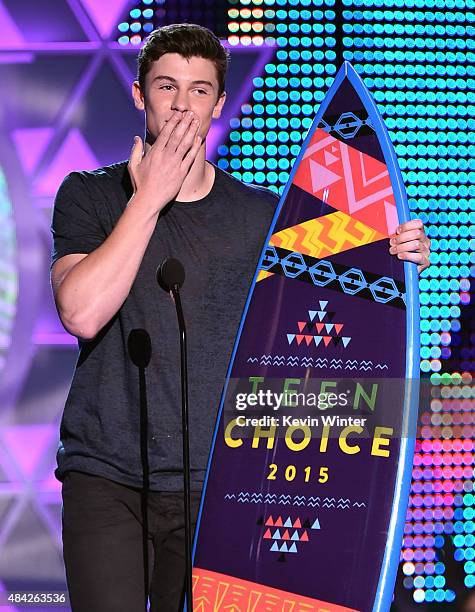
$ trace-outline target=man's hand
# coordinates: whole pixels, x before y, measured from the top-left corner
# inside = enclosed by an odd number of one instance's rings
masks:
[[[430,241],[425,233],[423,223],[420,219],[415,219],[402,224],[396,229],[396,233],[390,236],[390,247],[389,252],[394,255],[397,255],[399,259],[417,263],[419,273],[426,269],[429,265],[430,245]]]
[[[176,110],[160,132],[157,138],[145,156],[143,155],[144,149],[142,139],[136,135],[128,166],[128,169],[134,189],[134,193],[143,195],[156,206],[156,211],[159,211],[178,194],[189,170],[196,157],[202,143],[201,139],[198,135],[199,121],[190,110],[184,114]]]

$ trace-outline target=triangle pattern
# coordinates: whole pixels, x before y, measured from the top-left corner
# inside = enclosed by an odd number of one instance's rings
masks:
[[[311,176],[312,184],[312,188],[314,193],[323,189],[338,181],[343,177],[326,168],[312,159],[309,159],[309,164]]]
[[[321,529],[320,525],[319,520],[317,517],[312,525],[311,529]]]
[[[45,150],[53,134],[53,129],[48,127],[42,128],[20,129],[13,130],[12,137],[23,165],[27,173],[31,173],[37,164]]]
[[[318,347],[323,342],[324,347],[342,347],[346,348],[351,340],[351,337],[343,336],[340,335],[345,323],[336,323],[332,322],[335,317],[336,312],[328,310],[324,310],[329,304],[329,300],[319,300],[319,305],[322,310],[307,310],[309,319],[306,321],[297,321],[296,324],[299,333],[293,334],[286,334],[289,346],[295,338],[297,346],[309,347],[312,346]],[[286,528],[291,525],[291,519],[288,517],[285,524]],[[278,517],[281,521],[283,517]],[[275,526],[282,526],[282,522],[280,525]]]
[[[294,204],[290,207],[284,208],[277,221],[274,232],[278,232],[296,224],[299,224],[336,212],[337,209],[330,206],[319,198],[294,184],[291,184],[287,196]],[[286,214],[286,210],[289,210],[292,209],[292,214]]]
[[[384,205],[386,216],[387,229],[388,235],[390,235],[395,232],[399,222],[398,220],[397,209],[393,202],[391,203],[384,200]]]
[[[288,550],[289,553],[296,553],[298,552],[297,549],[295,542],[293,543],[292,543]]]
[[[291,517],[288,517],[285,522],[283,526],[289,528],[287,527],[292,527],[292,522],[290,518]]]
[[[279,552],[279,547],[277,542],[274,542],[271,548],[270,547],[270,551]]]
[[[0,48],[5,47],[20,46],[24,43],[24,39],[17,25],[10,14],[7,10],[2,2],[0,2],[0,22],[2,25],[2,33],[0,45]]]
[[[100,165],[98,161],[85,140],[82,134],[77,128],[73,128],[68,134],[58,152],[47,170],[39,179],[35,186],[36,195],[45,196],[51,196],[56,193],[62,181],[67,174],[75,169],[90,170],[96,168]]]
[[[46,524],[44,519],[38,512],[32,502],[28,503],[23,509],[2,545],[2,567],[17,567],[18,561],[18,549],[20,544],[28,542],[28,555],[23,555],[21,568],[25,575],[37,575],[39,562],[55,575],[60,575],[64,570],[64,565],[58,542],[52,537],[51,526]]]
[[[49,447],[56,436],[55,428],[51,425],[17,425],[3,428],[2,437],[4,443],[14,458],[26,478],[32,478],[37,468],[41,458]]]
[[[81,0],[85,8],[94,22],[102,37],[107,39],[110,35],[112,30],[117,24],[123,12],[130,3],[129,0],[102,0],[99,2],[96,0]]]
[[[324,150],[324,157],[326,165],[328,166],[337,161],[339,161],[340,160],[327,150]]]

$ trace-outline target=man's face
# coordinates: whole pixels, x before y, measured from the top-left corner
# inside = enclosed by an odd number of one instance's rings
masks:
[[[188,59],[174,53],[168,53],[153,63],[145,79],[145,92],[141,91],[138,82],[134,82],[133,93],[135,105],[139,110],[146,110],[147,140],[152,144],[174,111],[178,110],[183,113],[187,111],[192,111],[200,121],[199,135],[204,140],[209,130],[212,118],[219,118],[225,99],[224,93],[218,98],[218,84],[215,65],[212,61],[199,57],[192,57]]]

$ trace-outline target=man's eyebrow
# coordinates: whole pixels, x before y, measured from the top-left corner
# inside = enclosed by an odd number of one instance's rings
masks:
[[[170,81],[174,83],[178,83],[176,79],[170,76],[166,75],[157,75],[153,80],[153,81],[160,80],[166,80]],[[213,84],[209,81],[205,80],[196,80],[191,83],[194,85],[207,85],[212,88],[213,88]]]

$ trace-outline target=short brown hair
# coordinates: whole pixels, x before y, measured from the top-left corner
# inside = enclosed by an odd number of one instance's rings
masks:
[[[183,23],[164,26],[152,31],[146,40],[144,45],[140,51],[137,61],[138,65],[137,76],[142,92],[145,92],[145,81],[146,75],[150,70],[151,64],[167,53],[176,53],[187,59],[194,57],[199,57],[211,60],[215,65],[218,83],[218,99],[225,90],[225,78],[230,56],[228,51],[221,43],[218,37],[211,30],[196,24]]]

